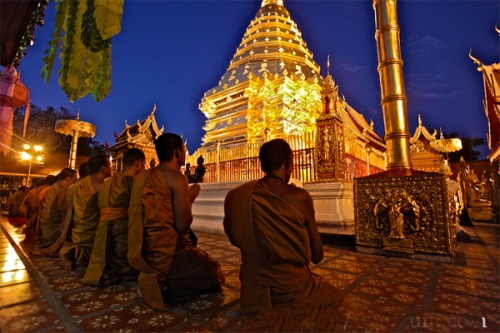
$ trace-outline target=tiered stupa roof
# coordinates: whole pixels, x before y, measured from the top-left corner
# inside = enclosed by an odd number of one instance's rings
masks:
[[[296,24],[291,18],[289,13],[283,5],[283,0],[263,0],[262,4],[255,17],[250,23],[235,54],[226,72],[222,77],[217,86],[206,93],[206,97],[248,80],[249,73],[262,77],[263,73],[283,76],[292,73],[300,77],[304,75],[306,79],[316,79],[321,82],[320,67],[313,59],[313,54],[307,47],[307,43],[302,39],[302,35]]]

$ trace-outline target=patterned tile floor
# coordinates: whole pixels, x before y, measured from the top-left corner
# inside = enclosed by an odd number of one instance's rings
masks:
[[[0,218],[0,332],[238,332],[245,328],[235,315],[239,305],[239,252],[231,246],[225,236],[198,232],[199,246],[220,261],[226,273],[226,282],[221,293],[202,295],[195,299],[162,312],[155,311],[142,307],[133,283],[124,283],[106,288],[87,287],[80,284],[84,271],[72,271],[65,268],[57,257],[34,257],[28,253],[34,244],[25,239],[23,227],[12,225]],[[459,250],[455,264],[449,264],[393,258],[356,253],[351,245],[325,244],[325,260],[312,270],[341,289],[345,296],[336,327],[338,332],[500,332],[499,225],[477,224],[467,230],[472,234],[472,241],[459,243]]]

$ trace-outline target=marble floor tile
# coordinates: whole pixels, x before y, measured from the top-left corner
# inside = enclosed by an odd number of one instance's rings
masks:
[[[225,284],[239,289],[241,287],[241,283],[239,279],[239,271],[235,271],[225,274]]]
[[[388,300],[399,303],[409,305],[421,305],[425,291],[424,287],[413,285],[397,282],[392,282],[370,277],[365,280],[357,287],[353,291],[357,293],[363,293],[375,297]]]
[[[241,326],[241,320],[238,316],[237,312],[240,307],[236,306],[225,310],[217,312],[206,317],[205,321],[213,327],[212,331],[219,332],[224,332],[229,330],[238,332],[238,327]]]
[[[492,263],[487,259],[473,259],[467,258],[467,265],[471,267],[475,267],[488,269],[492,269],[493,267]]]
[[[60,258],[56,257],[46,256],[34,256],[29,258],[29,261],[36,267],[43,267],[50,266],[59,265],[62,263],[61,262]]]
[[[335,257],[341,254],[347,253],[345,250],[327,246],[324,246],[324,257],[326,258]]]
[[[500,301],[500,285],[497,283],[490,282],[477,280],[471,280],[472,294],[481,297],[496,299]]]
[[[23,302],[40,298],[42,295],[37,285],[33,282],[27,282],[23,283],[20,283],[13,285],[2,287],[0,287],[0,307],[3,307]]]
[[[223,287],[223,292],[203,294],[179,306],[192,314],[201,314],[214,311],[217,308],[239,299],[240,293],[231,289]]]
[[[475,268],[473,267],[459,266],[447,264],[442,264],[440,270],[445,274],[447,274],[461,277],[465,277],[473,279],[483,280],[497,283],[500,282],[500,278],[499,273],[492,269]]]
[[[68,275],[68,276],[49,278],[46,280],[48,284],[52,289],[55,293],[63,293],[74,290],[83,288],[90,289],[90,287],[82,285],[80,277],[73,275]]]
[[[69,274],[73,271],[71,270],[66,267],[61,263],[59,263],[54,265],[49,265],[39,266],[37,269],[43,277],[47,277],[46,278],[60,275]]]
[[[224,270],[230,270],[239,269],[239,268],[241,264],[241,259],[239,254],[237,255],[230,256],[226,257],[223,257],[217,260],[221,263],[221,265]],[[228,266],[227,268],[225,267]]]
[[[213,332],[199,324],[195,323],[188,325],[179,329],[178,333],[206,333]]]
[[[378,277],[391,280],[394,280],[407,283],[419,284],[420,285],[428,283],[430,278],[430,270],[424,270],[402,269],[401,267],[393,265],[385,265],[378,268],[373,274],[374,277]]]
[[[39,300],[15,306],[0,310],[0,327],[2,328],[2,332],[27,332],[37,330],[50,325],[56,324],[60,321],[47,302],[43,300]]]
[[[473,291],[472,280],[467,278],[459,277],[455,276],[439,275],[436,287],[441,290],[446,290],[451,292],[466,293],[464,294],[474,295]]]
[[[437,290],[432,303],[432,309],[442,312],[453,313],[459,315],[467,315],[471,316],[482,317],[491,312],[494,313],[499,313],[499,301],[473,296],[459,294]]]
[[[313,273],[318,275],[339,289],[343,290],[350,285],[359,278],[359,275],[350,273],[333,270],[326,268],[320,268],[322,267],[312,270]]]
[[[170,328],[185,322],[188,319],[171,310],[157,311],[144,307],[140,304],[130,305],[131,306],[120,307],[99,315],[82,320],[79,324],[86,332],[163,332]]]
[[[389,258],[385,264],[386,265],[392,267],[397,267],[401,268],[405,270],[408,269],[424,271],[430,271],[434,267],[435,263],[421,260],[413,260],[394,258]]]
[[[79,291],[61,296],[60,299],[74,317],[77,317],[100,310],[123,306],[138,299],[137,292],[131,287],[125,284],[121,284],[106,288],[90,288],[89,290]]]
[[[337,259],[346,260],[352,260],[368,264],[374,264],[384,259],[383,257],[371,255],[363,254],[359,254],[351,252],[345,252]]]
[[[321,268],[329,268],[338,270],[346,272],[361,274],[371,269],[373,265],[365,263],[349,260],[333,259],[331,261],[321,265]]]

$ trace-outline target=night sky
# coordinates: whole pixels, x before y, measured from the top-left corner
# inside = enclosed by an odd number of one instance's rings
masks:
[[[96,141],[114,143],[113,133],[121,134],[126,118],[130,125],[148,116],[156,102],[157,108],[156,116],[159,126],[165,125],[165,132],[181,133],[187,141],[191,154],[201,145],[205,117],[198,107],[204,92],[216,86],[229,65],[247,27],[261,6],[261,0],[201,1],[133,1],[125,0],[121,34],[112,38],[112,91],[104,100],[97,103],[89,96],[71,104],[57,83],[58,61],[49,85],[45,85],[41,77],[42,57],[53,29],[55,4],[51,2],[46,9],[45,25],[35,32],[34,44],[21,61],[21,80],[31,90],[31,102],[40,107],[66,107],[74,113],[80,108],[81,119],[97,125]],[[500,17],[500,1],[441,1],[399,0],[398,6],[404,78],[408,103],[410,134],[414,134],[419,113],[427,129],[442,127],[445,133],[455,132],[462,136],[486,137],[487,123],[483,107],[483,88],[482,75],[468,56],[470,47],[473,55],[487,65],[500,61],[500,38],[494,28]],[[331,57],[330,73],[338,86],[340,95],[369,121],[374,119],[376,132],[383,138],[384,131],[381,107],[374,20],[372,1],[349,1],[325,0],[299,1],[285,0],[284,5],[302,33],[303,38],[325,77],[327,54]],[[488,152],[484,146],[483,158]]]

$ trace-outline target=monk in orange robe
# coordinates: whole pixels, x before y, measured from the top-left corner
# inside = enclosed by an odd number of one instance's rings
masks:
[[[333,313],[343,300],[343,295],[337,288],[311,272],[309,265],[311,261],[316,264],[323,259],[323,249],[316,223],[312,200],[307,191],[288,184],[293,168],[292,150],[284,140],[276,139],[262,145],[259,156],[262,169],[266,175],[263,179],[251,181],[232,189],[226,196],[225,207],[224,229],[232,244],[240,248],[242,261],[240,273],[241,289],[240,306],[243,314],[259,314],[258,320],[249,321],[250,330],[263,331],[332,331],[336,322],[332,319]]]
[[[69,266],[74,267],[87,267],[89,262],[91,253],[100,216],[97,199],[97,192],[105,179],[111,176],[111,169],[110,160],[104,155],[93,155],[88,161],[89,176],[78,182],[73,196],[71,212],[67,213],[62,237],[63,245],[59,253],[63,262]]]
[[[115,174],[104,182],[98,190],[98,204],[100,211],[100,219],[96,234],[89,265],[82,281],[84,285],[104,286],[117,283],[123,280],[136,280],[139,272],[130,265],[127,258],[128,244],[128,211],[132,186],[134,177],[145,169],[145,155],[139,148],[133,148],[126,151],[123,156],[123,172]]]
[[[26,228],[29,228],[32,224],[34,225],[36,219],[38,214],[37,197],[45,180],[41,179],[36,181],[35,186],[28,193],[23,204],[26,206],[26,217],[27,221]]]
[[[22,186],[11,196],[9,204],[9,216],[12,217],[21,217],[25,215],[25,211],[22,210],[21,207],[29,191],[29,188],[25,186]]]
[[[178,135],[168,133],[160,136],[154,143],[160,163],[157,167],[145,171],[135,177],[131,196],[129,212],[128,258],[131,265],[141,271],[138,279],[139,293],[149,306],[158,309],[164,309],[164,301],[181,301],[205,291],[219,290],[225,279],[219,263],[211,258],[207,253],[196,247],[190,235],[190,227],[193,219],[191,209],[191,205],[199,193],[200,187],[197,183],[189,188],[187,178],[179,172],[180,167],[185,164],[186,148]],[[167,299],[163,300],[162,291]]]
[[[61,229],[63,221],[63,216],[58,205],[60,195],[64,195],[67,187],[73,184],[76,179],[76,171],[70,168],[66,168],[61,171],[57,177],[57,182],[48,188],[41,202],[40,224],[42,229],[43,241],[39,243],[38,248],[46,248],[56,243],[54,252],[58,251],[61,244],[60,238],[61,234]],[[34,249],[31,253],[37,255],[51,254],[48,252],[44,252],[44,250]]]

